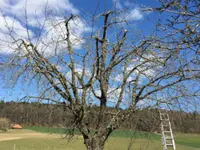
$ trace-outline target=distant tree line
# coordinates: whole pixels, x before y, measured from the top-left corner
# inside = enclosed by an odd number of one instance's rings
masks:
[[[46,104],[30,103],[26,103],[6,102],[0,101],[0,118],[5,117],[11,120],[12,122],[17,123],[24,125],[49,126],[47,127],[64,127],[69,128],[73,127],[75,119],[71,113],[64,104]],[[159,114],[157,109],[141,109],[143,110],[138,110],[130,116],[129,121],[124,122],[120,122],[121,126],[120,128],[125,129],[130,129],[143,131],[154,132],[160,132],[160,123]],[[175,132],[194,133],[200,133],[200,114],[196,112],[188,113],[177,111],[169,111],[168,114],[169,114],[173,129]],[[99,107],[93,105],[90,113],[87,121],[87,125],[93,128],[97,128],[92,123],[99,120],[93,115],[95,111],[98,112]],[[106,126],[108,120],[112,118],[112,113],[114,109],[106,107],[107,116],[102,116]],[[126,113],[126,110],[123,111]]]

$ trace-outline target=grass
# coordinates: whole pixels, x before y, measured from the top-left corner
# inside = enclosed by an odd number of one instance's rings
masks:
[[[42,140],[39,138],[29,138],[25,139],[15,140],[10,141],[6,141],[0,142],[0,149],[5,150],[53,150],[84,150],[85,148],[82,138],[73,139],[73,140],[69,142],[66,140],[55,138],[57,139],[51,138],[52,139],[43,138]],[[160,150],[163,148],[162,147],[159,141],[151,141],[143,139],[136,139],[133,143],[131,149],[138,150],[144,149],[153,150]],[[130,142],[127,138],[123,138],[111,137],[108,141],[105,146],[105,150],[127,150]],[[197,150],[194,148],[190,147],[186,147],[182,145],[177,145],[177,149],[180,150]]]
[[[128,130],[118,130],[114,131],[111,135],[112,137],[116,137],[131,138],[138,138],[147,139],[156,140],[160,140],[160,136],[156,134],[145,132],[136,131]],[[68,129],[61,128],[49,127],[33,126],[26,126],[23,128],[31,130],[38,132],[45,133],[56,133],[61,134],[68,133],[72,130]],[[77,135],[81,135],[79,131],[77,130],[75,130],[75,134]]]
[[[38,132],[45,133],[49,133],[54,134],[52,133],[62,134],[71,132],[71,129],[59,128],[53,127],[49,127],[35,126],[24,126],[24,129],[27,129],[32,130]],[[76,133],[74,134],[79,134],[81,133],[77,130],[73,131]]]
[[[84,150],[85,148],[84,144],[83,143],[83,139],[79,136],[75,136],[75,138],[69,141],[65,139],[61,139],[61,136],[58,136],[58,134],[43,134],[47,136],[36,137],[32,137],[21,139],[6,141],[1,141],[0,144],[0,150],[56,150]],[[142,132],[137,132],[126,130],[116,130],[108,140],[105,146],[105,150],[126,150],[128,147],[130,143],[131,138],[129,137],[133,137],[133,141],[132,148],[130,149],[139,150],[143,149],[148,150],[158,150],[162,149],[162,147],[159,135]],[[200,150],[200,135],[190,134],[177,134],[175,135],[176,139],[176,145],[178,150]],[[8,135],[14,134],[12,135],[16,134],[16,136],[20,136],[20,134],[28,133],[32,133],[36,131],[44,133],[66,133],[66,129],[54,128],[50,128],[33,126],[31,127],[25,127],[26,129],[28,128],[32,130],[25,130],[15,131],[15,130],[7,133]],[[77,134],[79,134],[77,130]],[[1,137],[1,132],[0,135]]]
[[[128,130],[115,130],[111,135],[111,137],[120,138],[129,138],[140,139],[147,140],[151,141],[151,140],[160,142],[161,136],[156,134],[145,132],[134,131]],[[176,144],[192,147],[196,148],[200,148],[200,135],[190,134],[176,134],[175,136]],[[47,127],[31,126],[27,126],[24,128],[32,130],[39,132],[46,133],[57,133],[61,134],[63,133],[67,133],[71,130],[69,129],[57,128],[51,127]],[[81,135],[79,134],[81,133],[77,130],[75,130],[75,134]]]
[[[176,143],[181,145],[190,146],[188,147],[200,148],[200,135],[196,134],[176,134],[175,137]]]
[[[0,142],[0,149],[5,150],[15,150],[13,149],[20,150],[67,150],[76,150],[74,149],[81,150],[84,145],[80,142],[73,142],[73,143],[65,141],[66,140],[54,139],[47,139],[45,138],[41,140],[40,138],[28,138],[26,139],[14,140],[10,141],[6,141]]]

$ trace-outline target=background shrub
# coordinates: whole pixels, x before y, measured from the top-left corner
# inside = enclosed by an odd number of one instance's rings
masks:
[[[6,118],[0,118],[0,130],[4,131],[5,133],[7,131],[10,125],[10,120]]]

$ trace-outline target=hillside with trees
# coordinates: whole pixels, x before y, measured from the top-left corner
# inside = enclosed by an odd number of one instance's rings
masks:
[[[0,102],[0,118],[4,117],[8,118],[15,123],[19,123],[23,125],[32,126],[58,127],[63,128],[73,128],[74,117],[67,108],[62,104],[58,105],[54,104],[25,103],[7,102],[8,103]],[[154,108],[149,109],[145,108],[147,109],[138,110],[132,115],[130,116],[129,121],[119,123],[121,124],[120,129],[124,129],[144,131],[151,132],[160,132],[160,125],[159,114],[158,109],[152,109]],[[175,132],[190,133],[200,133],[200,115],[196,112],[191,112],[169,111],[169,115],[172,123],[172,127]],[[90,128],[95,128],[94,123],[98,119],[91,113],[88,121],[88,125],[92,127]],[[104,119],[106,125],[106,121],[112,117],[109,112],[113,112],[113,108],[108,107],[106,111],[108,112]],[[97,106],[93,106],[91,109],[94,111],[98,110],[100,108]],[[124,113],[128,110],[124,110],[123,109]]]

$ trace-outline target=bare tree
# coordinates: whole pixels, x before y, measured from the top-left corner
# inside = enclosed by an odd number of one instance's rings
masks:
[[[196,0],[187,0],[183,1],[175,0],[166,1],[162,0],[159,0],[160,4],[160,6],[156,8],[145,8],[142,10],[149,11],[162,14],[160,15],[163,16],[167,16],[166,19],[162,19],[158,20],[157,29],[157,34],[161,34],[163,35],[158,38],[159,44],[163,46],[163,45],[168,46],[168,48],[171,52],[173,51],[179,55],[178,59],[180,60],[178,61],[186,61],[190,63],[191,70],[194,70],[199,68],[199,64],[200,32],[200,2]],[[191,82],[187,83],[187,87],[183,87],[186,89],[190,88],[194,89],[198,89],[199,85],[198,84],[199,79],[196,79],[195,82]],[[198,101],[199,97],[196,97],[194,102],[192,108],[194,108],[199,105]],[[186,97],[186,99],[193,99],[194,97]],[[187,101],[187,105],[192,102]],[[187,93],[186,90],[185,93]]]
[[[173,45],[175,47],[171,47],[178,50],[183,50],[188,49],[188,51],[198,53],[199,47],[199,38],[200,40],[199,33],[199,26],[200,10],[199,12],[200,2],[196,0],[190,0],[182,1],[176,0],[166,1],[160,0],[160,7],[156,8],[145,8],[145,10],[153,11],[162,13],[164,15],[168,15],[169,17],[165,20],[161,20],[160,24],[161,23],[158,27],[159,31],[166,33],[165,38],[167,38],[167,44]]]
[[[152,35],[144,37],[140,37],[140,40],[132,40],[134,35],[131,31],[129,20],[123,16],[128,14],[114,10],[109,10],[93,17],[93,23],[98,22],[102,23],[101,27],[95,28],[89,36],[81,37],[74,26],[80,28],[81,18],[75,15],[68,16],[63,19],[53,19],[47,17],[45,21],[40,23],[39,33],[36,38],[32,37],[28,23],[28,18],[26,27],[27,37],[22,37],[18,36],[19,32],[14,32],[15,24],[10,25],[5,15],[4,20],[5,26],[8,32],[2,32],[8,39],[1,39],[3,45],[7,48],[12,49],[14,53],[5,57],[1,57],[1,66],[5,67],[6,77],[11,76],[8,81],[14,83],[22,81],[29,82],[38,82],[40,86],[40,94],[36,96],[27,95],[31,98],[36,98],[40,100],[48,100],[55,103],[62,102],[67,106],[75,118],[73,128],[77,128],[81,133],[83,137],[87,150],[103,150],[106,141],[112,132],[120,127],[120,122],[124,121],[128,121],[129,117],[143,105],[151,107],[160,105],[162,103],[177,107],[181,107],[184,104],[187,97],[194,97],[199,95],[199,86],[191,90],[186,87],[189,85],[194,85],[199,76],[199,67],[193,62],[198,55],[190,55],[190,59],[182,57],[189,48],[198,53],[199,42],[190,42],[195,40],[199,40],[199,26],[194,25],[197,28],[189,27],[183,31],[190,35],[186,43],[191,46],[183,49],[184,43],[180,46],[180,41],[173,41],[169,38]],[[44,26],[48,26],[48,31],[44,34],[42,30]],[[163,11],[168,9],[166,5],[163,9],[155,9],[157,11]],[[199,17],[198,15],[192,14],[187,14],[191,17]],[[97,110],[91,109],[92,105],[97,105]],[[176,15],[184,15],[181,12]],[[92,115],[94,120],[90,121]],[[173,31],[169,36],[173,36]],[[107,108],[112,106],[112,110]],[[167,29],[171,27],[168,24]],[[182,6],[182,2],[178,4]],[[181,10],[182,7],[176,9]],[[154,9],[148,9],[149,10],[154,11]]]

